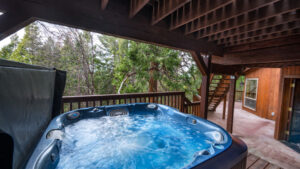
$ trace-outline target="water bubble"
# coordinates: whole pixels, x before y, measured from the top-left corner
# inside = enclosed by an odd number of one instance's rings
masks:
[[[107,116],[95,119],[84,119],[65,127],[65,133],[62,142],[62,146],[60,154],[60,158],[57,169],[74,168],[181,168],[191,163],[194,159],[194,153],[211,147],[211,143],[204,141],[208,139],[203,133],[199,132],[195,134],[194,130],[189,127],[190,124],[185,125],[176,121],[154,116],[127,115],[125,116]]]

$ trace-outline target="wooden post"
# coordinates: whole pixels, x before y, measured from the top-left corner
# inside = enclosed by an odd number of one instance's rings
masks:
[[[207,119],[208,109],[208,95],[210,83],[210,73],[211,57],[210,55],[206,55],[203,59],[205,63],[207,70],[206,74],[202,76],[201,92],[201,96],[200,113],[200,117]]]
[[[234,108],[235,98],[236,79],[236,77],[234,76],[230,76],[231,80],[230,81],[229,96],[228,101],[228,107],[227,124],[227,131],[231,133],[232,133],[233,127]]]
[[[184,109],[184,103],[185,93],[182,93],[181,96],[181,101],[180,99],[181,104],[180,102],[181,106],[180,108],[181,112],[185,112]]]
[[[202,56],[199,52],[193,51],[191,51],[191,54],[197,65],[202,75],[202,81],[200,93],[201,97],[200,110],[200,114],[197,113],[197,116],[199,116],[205,119],[207,119],[208,105],[208,96],[210,79],[211,65],[211,55],[205,55],[203,58]]]
[[[226,111],[226,104],[227,98],[227,94],[226,94],[223,100],[223,110],[222,119],[225,119]]]

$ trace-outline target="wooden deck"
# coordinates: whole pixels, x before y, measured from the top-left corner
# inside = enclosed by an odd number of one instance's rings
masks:
[[[284,169],[282,168],[281,168],[262,159],[261,158],[249,153],[247,159],[246,169]]]

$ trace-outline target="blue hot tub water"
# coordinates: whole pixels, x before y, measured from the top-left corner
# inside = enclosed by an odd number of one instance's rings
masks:
[[[135,105],[98,107],[98,109],[86,109],[88,113],[95,114],[105,111],[106,115],[98,116],[91,118],[84,118],[68,124],[61,128],[62,134],[60,143],[59,160],[56,169],[73,169],[86,168],[90,169],[103,168],[148,168],[190,168],[218,154],[228,148],[231,143],[231,138],[223,129],[209,122],[190,115],[183,114],[172,108],[162,105],[154,106],[147,108],[147,104],[133,104]],[[130,113],[120,113],[123,115],[111,116],[118,109],[126,111]],[[68,121],[65,117],[64,121]]]

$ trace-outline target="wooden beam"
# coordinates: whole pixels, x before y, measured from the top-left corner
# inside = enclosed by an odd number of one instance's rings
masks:
[[[239,35],[232,36],[225,38],[218,39],[217,42],[218,45],[224,45],[225,47],[230,46],[232,46],[254,42],[256,43],[261,41],[270,40],[274,39],[287,37],[292,36],[296,36],[300,34],[300,20],[296,21],[288,22],[276,25],[277,26],[272,26],[262,29],[250,31],[246,33]],[[294,23],[294,27],[293,29],[289,29],[290,25],[290,23]],[[278,30],[276,29],[279,28]]]
[[[295,36],[290,36],[279,38],[268,40],[257,42],[234,46],[225,48],[225,52],[229,54],[232,53],[237,53],[241,52],[257,50],[259,49],[274,48],[278,47],[287,46],[295,44],[300,44],[300,35],[293,35]]]
[[[225,6],[233,2],[233,0],[221,1],[213,1],[216,2],[208,6],[209,2],[210,1],[201,1],[199,0],[197,1],[189,7],[188,11],[184,11],[186,10],[183,8],[171,14],[171,21],[170,30],[173,30],[190,22],[196,19],[206,15],[211,12],[223,6]]]
[[[228,106],[227,119],[227,126],[226,128],[228,132],[232,133],[233,131],[233,125],[234,111],[235,95],[236,82],[236,78],[235,76],[231,76],[229,92]]]
[[[129,17],[131,18],[135,16],[150,0],[130,0],[130,8]]]
[[[207,74],[202,76],[201,91],[201,95],[200,112],[200,117],[207,119],[208,109],[209,104],[208,101],[208,95],[210,83],[210,73],[211,57],[210,55],[206,55],[208,56],[204,57],[204,61],[207,68]]]
[[[226,113],[226,104],[227,100],[227,96],[226,94],[223,100],[223,108],[222,119],[225,119]]]
[[[300,62],[300,52],[299,43],[287,46],[274,47],[261,49],[247,51],[230,53],[225,54],[224,57],[220,57],[214,56],[211,61],[215,64],[230,65],[245,65],[243,66],[252,65],[267,64],[288,63],[293,63]]]
[[[0,16],[0,40],[1,40],[15,32],[20,29],[24,27],[34,21],[34,19],[24,14],[19,13],[15,12],[7,12],[1,15]]]
[[[185,33],[192,33],[211,26],[213,25],[217,25],[221,27],[226,27],[225,24],[236,25],[242,22],[242,24],[258,19],[264,15],[259,15],[260,12],[257,10],[264,10],[266,16],[271,15],[285,11],[292,10],[300,7],[299,1],[295,0],[270,0],[266,1],[258,0],[251,1],[233,1],[229,6],[223,6],[219,15],[217,11],[213,11],[211,18],[207,15],[203,16],[206,18],[202,21],[200,19],[194,21],[197,23],[190,24]],[[230,9],[224,9],[228,7]],[[232,20],[233,24],[232,22],[228,20]],[[222,23],[224,26],[221,26]]]
[[[214,62],[211,66],[211,73],[222,75],[231,75],[237,73],[239,74],[242,73],[245,68],[245,66],[241,65],[226,65],[214,64]]]
[[[290,92],[287,92],[292,89],[286,86],[291,85],[287,82],[291,81],[291,79],[287,80],[287,79],[285,80],[283,76],[283,71],[284,70],[280,69],[280,80],[278,98],[278,102],[276,107],[276,111],[277,115],[276,116],[275,126],[274,137],[275,139],[280,140],[284,139],[284,130],[286,126],[284,122],[284,116],[285,108],[289,106],[287,106],[290,98],[289,96]]]
[[[293,10],[284,11],[277,13],[272,14],[274,15],[268,15],[264,17],[259,17],[255,20],[252,20],[252,19],[247,22],[237,22],[237,18],[232,18],[227,20],[225,25],[217,24],[213,26],[208,26],[202,29],[201,28],[201,32],[202,33],[198,32],[197,38],[208,38],[212,40],[213,39],[218,37],[223,39],[237,36],[244,37],[249,37],[246,35],[250,34],[249,35],[253,33],[261,33],[261,30],[268,30],[268,33],[269,32],[273,31],[268,29],[271,27],[277,28],[273,30],[284,30],[281,24],[291,23],[297,21],[299,17],[296,13],[297,9],[293,9]],[[190,32],[186,32],[186,34],[192,33]],[[215,29],[212,32],[211,29]]]
[[[190,52],[193,58],[196,63],[196,64],[200,71],[202,75],[207,75],[208,73],[208,69],[204,60],[204,59],[200,53],[193,51]]]
[[[207,28],[212,26],[213,25],[209,25],[199,30],[203,30],[203,32],[202,36],[199,35],[199,37],[204,37],[209,36],[216,34],[222,34],[219,36],[227,35],[225,34],[230,34],[230,32],[234,32],[238,33],[239,32],[248,30],[248,28],[252,27],[254,28],[266,26],[270,24],[279,23],[280,23],[287,20],[291,20],[296,17],[297,19],[296,11],[300,8],[296,8],[296,9],[287,10],[280,12],[271,11],[275,13],[270,13],[267,15],[261,16],[253,21],[252,19],[247,22],[237,22],[236,18],[228,18],[225,25],[221,26],[221,24],[217,24],[214,30],[209,32],[206,30]],[[188,34],[192,33],[188,27],[184,30],[187,31],[184,33]],[[240,31],[235,31],[238,30]]]
[[[157,23],[163,19],[167,16],[169,15],[179,8],[185,5],[186,3],[192,1],[190,0],[159,0],[154,2],[153,11],[152,20],[151,24],[153,25]]]
[[[35,1],[18,1],[27,14],[40,20],[86,30],[133,40],[135,40],[180,50],[187,51],[194,51],[212,54],[222,56],[223,52],[223,47],[217,46],[213,43],[202,40],[195,40],[194,38],[185,36],[180,31],[169,31],[167,23],[163,21],[153,26],[149,23],[149,19],[151,16],[151,6],[146,6],[147,10],[140,11],[141,15],[136,15],[133,19],[129,19],[128,17],[129,6],[127,1],[109,1],[109,7],[104,10],[98,10],[99,0],[88,0],[89,4],[85,1],[79,1],[63,0],[59,5],[51,1],[41,1],[41,3],[35,3]],[[15,6],[8,6],[5,11],[16,11]],[[2,3],[0,0],[0,7]]]
[[[105,10],[108,4],[109,0],[101,0],[101,9],[104,10]]]

